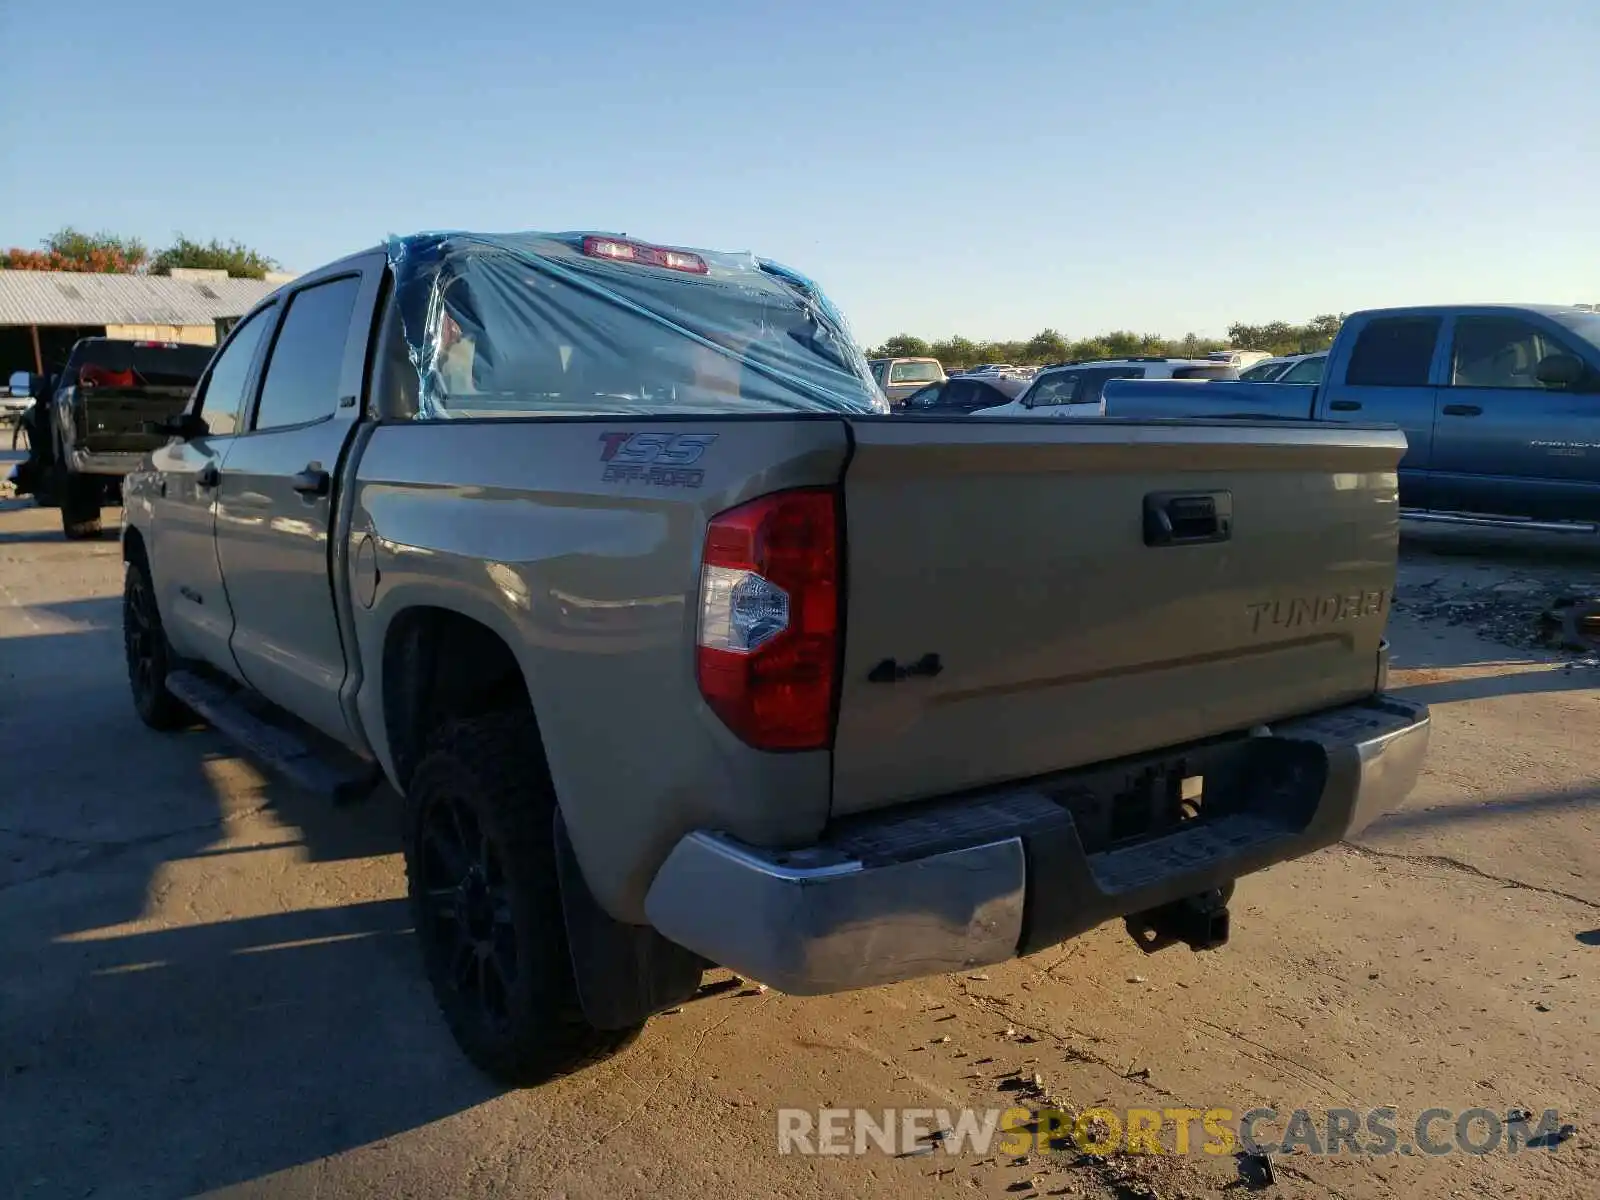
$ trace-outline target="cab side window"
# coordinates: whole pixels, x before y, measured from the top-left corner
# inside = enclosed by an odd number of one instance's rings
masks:
[[[1537,389],[1543,387],[1537,377],[1539,361],[1552,354],[1571,354],[1570,350],[1548,333],[1520,318],[1492,316],[1464,316],[1456,319],[1451,369],[1451,386],[1515,389]]]
[[[361,281],[357,275],[314,285],[293,295],[266,366],[253,426],[256,432],[299,425],[331,417],[338,407],[340,381],[350,324]]]
[[[245,386],[258,349],[265,334],[271,327],[278,308],[274,303],[256,311],[237,326],[233,336],[210,367],[208,376],[196,401],[210,436],[232,436],[240,431]]]

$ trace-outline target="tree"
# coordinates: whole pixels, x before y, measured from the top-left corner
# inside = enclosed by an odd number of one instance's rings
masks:
[[[148,256],[147,248],[137,239],[122,237],[105,232],[89,235],[67,225],[44,240],[42,250],[32,251],[14,247],[0,254],[0,267],[19,270],[66,271],[85,273],[131,273],[143,268]]]
[[[1222,348],[1252,349],[1282,355],[1312,352],[1328,348],[1343,322],[1341,315],[1321,314],[1301,326],[1280,320],[1258,325],[1236,322],[1228,327],[1228,339],[1205,338],[1191,331],[1179,338],[1122,329],[1072,341],[1053,328],[1047,328],[1025,341],[976,341],[956,334],[930,343],[911,334],[899,333],[868,353],[868,357],[936,357],[949,371],[983,362],[1001,362],[1021,365],[1145,356],[1197,358]]]
[[[1322,314],[1303,325],[1295,325],[1282,321],[1275,321],[1260,326],[1237,323],[1229,326],[1229,340],[1237,348],[1265,351],[1277,355],[1308,353],[1328,348],[1342,324],[1343,317],[1330,314]]]
[[[152,274],[169,275],[173,268],[225,269],[231,277],[260,279],[279,265],[276,261],[236,241],[225,244],[215,238],[203,244],[178,234],[172,245],[160,251],[151,264]]]
[[[1023,350],[1022,357],[1031,363],[1061,361],[1068,357],[1069,348],[1066,338],[1053,328],[1046,328],[1029,340]]]
[[[868,351],[867,357],[874,358],[928,357],[930,350],[926,341],[908,334],[897,334],[875,349]]]
[[[947,365],[967,366],[981,361],[979,344],[958,335],[933,342],[929,348],[931,355]]]

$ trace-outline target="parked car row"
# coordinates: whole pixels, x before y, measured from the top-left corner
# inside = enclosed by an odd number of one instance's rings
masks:
[[[1247,382],[1265,382],[1314,384],[1320,381],[1327,359],[1327,351],[1290,356],[1268,357],[1240,372],[1239,380]]]

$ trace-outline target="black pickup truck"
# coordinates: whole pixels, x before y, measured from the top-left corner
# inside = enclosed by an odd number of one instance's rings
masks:
[[[33,494],[40,505],[59,505],[64,533],[70,540],[100,535],[100,506],[119,502],[122,477],[137,468],[150,451],[166,443],[167,435],[149,432],[147,427],[180,413],[214,352],[214,346],[92,337],[76,342],[60,374],[46,378],[20,371],[10,379],[11,391],[32,396],[36,402],[22,417],[30,445],[30,457],[12,470],[10,478],[17,495]]]

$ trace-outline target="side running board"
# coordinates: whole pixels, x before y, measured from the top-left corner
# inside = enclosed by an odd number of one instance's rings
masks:
[[[302,788],[341,804],[353,803],[369,794],[382,780],[381,770],[374,764],[364,763],[352,756],[348,768],[327,760],[302,733],[268,719],[239,691],[190,671],[178,670],[167,674],[166,690],[257,761]]]

